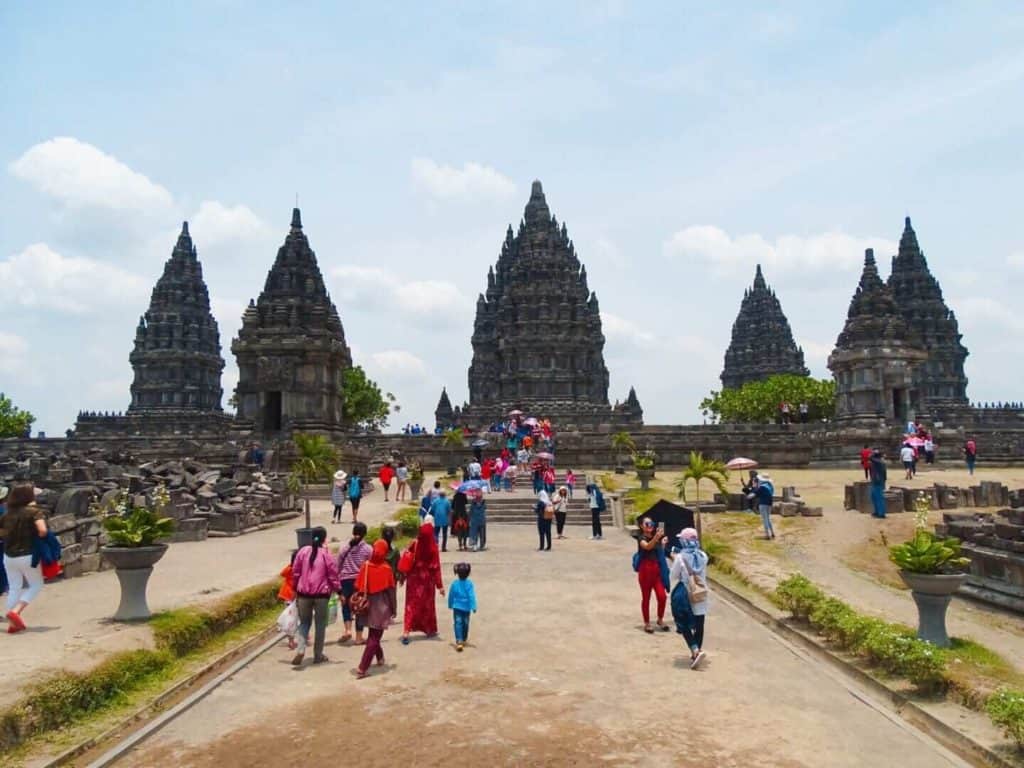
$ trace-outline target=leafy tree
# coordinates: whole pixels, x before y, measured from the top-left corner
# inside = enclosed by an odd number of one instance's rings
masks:
[[[688,464],[684,469],[682,476],[675,482],[681,499],[686,500],[686,486],[688,480],[693,480],[695,487],[695,502],[696,508],[695,523],[699,536],[701,531],[700,508],[700,484],[702,480],[708,480],[723,494],[728,493],[726,482],[728,478],[728,471],[722,461],[706,458],[701,452],[691,451]]]
[[[18,409],[5,394],[0,393],[0,438],[15,437],[21,437],[31,430],[31,425],[37,420],[31,413]]]
[[[377,383],[368,378],[361,366],[353,366],[343,373],[343,421],[355,428],[378,432],[386,423],[392,409],[397,413],[400,409],[393,394],[389,392],[382,392]]]
[[[710,415],[714,421],[748,423],[771,423],[778,420],[780,413],[779,407],[782,402],[789,402],[793,420],[799,419],[798,408],[800,403],[808,404],[808,418],[812,420],[829,419],[835,414],[835,382],[831,379],[820,380],[809,377],[787,374],[780,374],[758,381],[748,383],[737,389],[728,388],[713,392],[699,404],[705,416]]]
[[[611,435],[611,444],[617,455],[617,466],[622,467],[624,456],[634,454],[636,450],[636,446],[635,442],[629,433],[625,431],[621,431]]]
[[[447,449],[448,461],[449,465],[448,469],[453,469],[456,465],[456,454],[464,445],[464,435],[462,430],[457,428],[454,428],[443,431],[441,443],[443,447]]]
[[[289,489],[295,493],[301,493],[307,485],[323,480],[330,479],[339,462],[338,453],[325,436],[302,433],[296,433],[292,439],[298,455],[292,466],[288,481]]]

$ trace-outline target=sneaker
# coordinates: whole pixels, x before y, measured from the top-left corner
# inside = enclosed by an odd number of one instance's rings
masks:
[[[313,663],[316,664],[320,664],[329,662],[329,658],[325,655],[318,656],[320,657],[315,657]]]
[[[13,610],[7,612],[6,618],[10,625],[9,630],[10,633],[20,632],[25,630],[26,626],[23,620],[19,614]]]
[[[696,669],[704,659],[706,655],[704,651],[700,650],[692,659],[690,665],[691,670]]]
[[[464,644],[459,642],[456,646],[457,653],[458,652],[462,652],[464,649]]]
[[[304,658],[304,653],[300,652],[295,655],[292,660],[291,664],[296,667],[301,666]]]

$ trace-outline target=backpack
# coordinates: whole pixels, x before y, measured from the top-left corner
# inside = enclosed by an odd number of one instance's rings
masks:
[[[348,494],[350,499],[355,498],[360,498],[362,494],[361,491],[361,479],[358,477],[353,477],[349,479],[348,488]]]
[[[597,511],[602,512],[606,511],[606,503],[604,497],[600,490],[595,487],[595,493],[597,504]]]

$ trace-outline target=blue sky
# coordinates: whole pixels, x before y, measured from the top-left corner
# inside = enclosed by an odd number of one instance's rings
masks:
[[[1024,160],[1024,8],[1018,2],[910,3],[587,3],[283,4],[223,2],[157,4],[3,3],[0,7],[0,91],[5,95],[0,134],[0,281],[8,298],[0,307],[0,388],[39,417],[38,428],[59,435],[80,409],[119,410],[127,406],[133,332],[183,219],[189,218],[224,337],[227,392],[237,377],[228,348],[248,299],[257,295],[286,231],[295,195],[358,363],[398,396],[404,411],[391,423],[430,422],[441,385],[464,400],[474,304],[509,223],[518,223],[534,177],[542,179],[553,214],[566,223],[602,304],[613,400],[635,385],[650,424],[699,421],[696,404],[717,382],[741,294],[761,260],[817,376],[842,326],[866,246],[891,255],[908,214],[965,336],[972,400],[1022,399],[1017,345],[1024,323],[1015,307],[1024,281],[1024,239],[1019,222]]]

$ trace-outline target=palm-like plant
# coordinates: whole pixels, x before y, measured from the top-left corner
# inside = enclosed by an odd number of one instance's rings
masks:
[[[443,431],[441,443],[443,448],[447,449],[449,466],[447,469],[452,470],[455,466],[455,456],[457,451],[464,446],[464,438],[463,431],[457,428],[454,428]]]
[[[621,468],[623,461],[623,456],[633,454],[636,450],[636,445],[630,434],[624,430],[611,435],[611,444],[617,455],[617,465]]]
[[[705,457],[701,452],[691,451],[688,464],[676,484],[681,499],[686,500],[686,482],[693,479],[695,487],[695,502],[696,508],[695,523],[699,536],[701,531],[700,508],[700,484],[702,480],[708,480],[723,494],[728,493],[728,488],[726,482],[728,478],[728,471],[723,462]]]
[[[297,433],[292,437],[298,456],[292,465],[287,487],[294,493],[302,493],[306,486],[319,480],[328,480],[337,467],[339,459],[337,451],[324,435]]]

